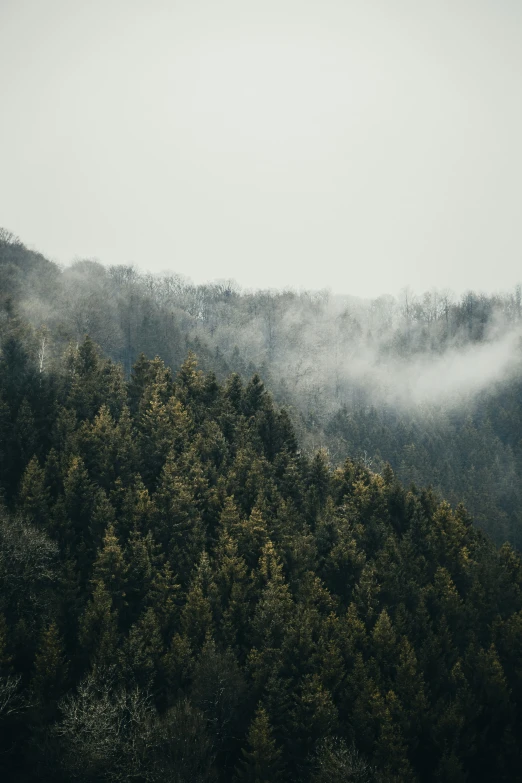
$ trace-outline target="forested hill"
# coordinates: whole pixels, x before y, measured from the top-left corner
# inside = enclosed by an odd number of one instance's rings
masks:
[[[504,295],[487,296],[471,292],[457,299],[447,291],[415,296],[406,290],[398,300],[388,296],[369,301],[320,293],[268,292],[242,293],[232,282],[196,286],[176,275],[152,276],[124,266],[105,267],[94,261],[79,261],[63,270],[0,229],[0,347],[11,332],[10,323],[15,316],[26,320],[34,329],[32,340],[44,369],[60,358],[69,343],[79,343],[87,332],[115,362],[122,362],[127,378],[141,351],[151,358],[158,355],[176,371],[190,349],[196,352],[201,368],[214,371],[219,381],[236,371],[246,383],[255,371],[259,372],[278,403],[286,405],[304,451],[311,453],[321,445],[327,448],[333,463],[340,464],[347,457],[362,459],[378,473],[388,461],[404,485],[433,486],[436,492],[456,504],[463,500],[475,522],[499,544],[508,541],[522,549],[522,360],[520,348],[522,297],[520,287]]]
[[[12,314],[0,357],[0,480],[4,497],[0,521],[0,759],[4,781],[56,781],[291,782],[480,783],[521,781],[522,677],[522,562],[508,544],[498,549],[475,528],[462,505],[454,509],[427,490],[404,489],[388,466],[378,475],[354,460],[332,469],[323,450],[308,457],[300,451],[288,414],[276,406],[257,375],[246,384],[234,373],[221,385],[212,373],[201,373],[190,355],[174,378],[161,360],[139,357],[129,378],[87,339],[47,366],[29,328]]]

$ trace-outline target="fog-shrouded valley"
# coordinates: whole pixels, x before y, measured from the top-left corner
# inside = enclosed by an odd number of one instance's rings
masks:
[[[4,229],[0,233],[0,763],[8,780],[331,782],[516,781],[520,778],[522,599],[522,298],[520,285],[503,293],[432,291],[366,299],[319,291],[242,290],[233,280],[196,285],[180,274],[150,274],[133,267],[80,260],[60,267]]]

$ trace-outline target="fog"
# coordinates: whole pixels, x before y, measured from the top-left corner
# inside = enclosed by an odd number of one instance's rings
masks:
[[[384,311],[376,312],[377,301],[352,300],[351,304],[340,311],[339,304],[325,299],[319,312],[308,318],[296,320],[291,314],[282,317],[291,340],[288,345],[284,339],[275,351],[277,374],[288,379],[305,395],[312,389],[323,389],[323,406],[354,403],[354,399],[365,399],[365,404],[394,405],[404,409],[425,404],[433,404],[454,407],[470,404],[474,396],[494,385],[511,379],[520,372],[522,355],[521,347],[522,325],[511,321],[498,309],[480,331],[480,339],[470,339],[470,324],[450,336],[445,322],[437,318],[430,322],[428,313],[417,312],[415,320],[408,320],[398,301],[390,297],[386,299]],[[240,340],[256,341],[255,333],[242,331]]]
[[[383,296],[375,299],[333,295],[329,291],[243,290],[232,280],[196,285],[186,276],[143,273],[134,267],[108,266],[86,259],[60,270],[56,269],[51,288],[41,288],[41,277],[21,282],[20,303],[22,314],[38,328],[45,324],[65,339],[79,341],[88,333],[113,359],[122,362],[127,373],[141,350],[151,356],[158,354],[175,370],[190,348],[198,354],[202,366],[223,376],[234,370],[246,377],[259,370],[277,399],[323,421],[342,406],[393,406],[403,410],[426,405],[454,408],[470,405],[477,395],[521,373],[521,287],[494,297],[472,292],[459,297],[447,290],[432,290],[419,296],[406,287],[397,297]]]
[[[371,2],[272,0],[245,3],[238,0],[149,0],[93,0],[87,4],[62,0],[4,0],[0,4],[0,88],[2,92],[0,220],[29,244],[63,264],[77,256],[99,259],[106,264],[133,264],[152,273],[164,269],[188,275],[199,285],[217,277],[235,278],[243,288],[301,288],[370,297],[398,293],[407,284],[418,294],[433,287],[493,292],[510,289],[518,282],[522,242],[518,221],[522,178],[521,3],[489,0],[429,3],[400,0]]]

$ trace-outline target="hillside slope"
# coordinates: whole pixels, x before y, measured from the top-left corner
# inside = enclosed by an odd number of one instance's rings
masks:
[[[404,290],[402,298],[383,297],[370,301],[306,292],[242,292],[230,282],[196,286],[176,275],[151,276],[130,267],[106,267],[94,261],[79,261],[62,270],[6,232],[0,233],[0,348],[16,330],[12,321],[19,317],[33,328],[33,351],[46,369],[61,358],[69,343],[76,345],[88,333],[114,361],[122,363],[127,377],[139,354],[160,355],[174,371],[180,367],[189,349],[196,352],[201,366],[222,381],[232,372],[238,372],[245,383],[254,372],[260,372],[278,403],[287,407],[303,449],[311,454],[320,446],[328,448],[332,462],[340,464],[348,457],[362,459],[379,473],[387,461],[405,485],[428,486],[454,503],[464,500],[475,522],[499,544],[507,541],[522,549],[522,418],[521,287],[505,295],[486,296],[470,292],[458,300],[446,292],[429,292],[419,298]]]
[[[333,470],[322,450],[308,457],[301,453],[287,413],[276,406],[257,375],[245,385],[236,374],[220,385],[211,373],[201,373],[190,355],[174,379],[160,359],[139,358],[129,379],[87,339],[47,370],[31,352],[31,340],[12,336],[4,342],[0,368],[0,478],[4,499],[0,523],[0,671],[1,763],[8,780],[157,781],[377,781],[381,783],[522,781],[520,750],[522,687],[522,562],[508,545],[498,549],[473,527],[463,506],[453,509],[426,490],[404,489],[387,466],[379,476],[353,460]]]

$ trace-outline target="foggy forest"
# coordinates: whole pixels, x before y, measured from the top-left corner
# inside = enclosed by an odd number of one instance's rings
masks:
[[[0,762],[4,780],[101,781],[380,783],[522,781],[522,559],[522,295],[520,285],[502,294],[434,290],[368,299],[307,290],[242,290],[232,279],[197,286],[184,276],[83,259],[61,267],[3,228],[0,232]]]

